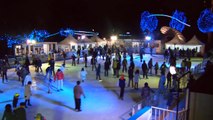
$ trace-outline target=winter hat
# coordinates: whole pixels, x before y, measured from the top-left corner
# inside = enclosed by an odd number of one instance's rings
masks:
[[[14,97],[19,97],[20,96],[17,92],[16,94],[15,92]]]
[[[123,80],[124,80],[124,74],[122,72],[120,79]]]

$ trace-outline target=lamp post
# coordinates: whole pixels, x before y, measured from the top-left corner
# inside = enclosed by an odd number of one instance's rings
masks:
[[[176,114],[176,120],[178,120],[178,116],[179,106],[179,88],[180,82],[178,78],[177,80],[177,76],[176,67],[174,66],[170,66],[169,70],[171,74],[173,77],[173,81],[177,82],[175,81],[177,81],[178,85],[177,83],[177,101]]]

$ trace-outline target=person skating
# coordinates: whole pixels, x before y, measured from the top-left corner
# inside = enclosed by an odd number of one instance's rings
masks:
[[[63,84],[64,76],[63,72],[59,69],[58,69],[54,77],[54,81],[58,82],[57,83],[57,91],[59,92],[61,89],[63,92]]]
[[[16,120],[14,114],[12,110],[12,106],[10,104],[6,104],[5,109],[3,115],[2,120]]]
[[[119,98],[119,99],[123,100],[124,94],[124,90],[126,85],[125,81],[126,81],[124,77],[124,74],[121,74],[121,76],[119,80],[120,93]]]
[[[82,68],[80,74],[80,76],[83,83],[85,81],[87,77],[87,72],[83,69],[85,68]]]
[[[82,88],[80,85],[81,82],[79,81],[77,81],[77,85],[75,86],[73,92],[74,90],[74,94],[75,106],[75,110],[78,112],[82,111],[81,110],[81,96],[83,95],[85,99],[86,97]]]
[[[27,105],[30,106],[31,106],[30,99],[30,98],[32,94],[31,89],[32,82],[30,80],[27,85],[25,87],[25,94],[24,92],[25,98],[25,106],[27,109]],[[28,103],[29,104],[27,104],[27,103]]]

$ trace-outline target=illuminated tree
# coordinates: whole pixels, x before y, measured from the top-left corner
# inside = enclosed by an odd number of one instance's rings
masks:
[[[181,32],[182,32],[185,27],[185,25],[174,19],[171,19],[170,24],[169,24],[171,28],[173,28]],[[172,18],[173,17],[185,23],[187,20],[186,16],[185,16],[184,12],[183,12],[176,10],[175,9],[175,13],[174,11]]]
[[[158,23],[158,18],[157,20],[156,16],[149,16],[151,15],[148,11],[144,11],[141,15],[141,19],[140,26],[141,29],[144,33],[147,29],[149,32],[153,32],[157,27]]]
[[[206,9],[202,11],[198,20],[197,19],[197,24],[200,31],[204,33],[211,32],[213,32],[213,14],[210,9]]]

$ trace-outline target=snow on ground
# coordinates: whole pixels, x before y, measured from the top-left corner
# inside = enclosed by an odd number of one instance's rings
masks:
[[[53,89],[51,94],[47,94],[47,82],[44,78],[44,75],[35,73],[33,65],[30,68],[31,74],[33,78],[33,94],[31,98],[31,102],[32,106],[27,108],[27,116],[28,120],[33,120],[36,113],[41,113],[45,116],[47,120],[103,120],[119,120],[122,114],[128,111],[135,104],[140,101],[140,90],[135,90],[131,88],[126,88],[125,91],[124,100],[118,99],[119,93],[119,89],[116,85],[118,78],[115,78],[111,73],[108,78],[103,76],[103,60],[100,59],[98,60],[101,64],[102,74],[101,76],[103,81],[101,82],[95,79],[95,71],[91,71],[91,67],[89,65],[86,69],[88,73],[88,78],[85,82],[81,83],[82,86],[86,95],[86,99],[82,98],[82,111],[77,113],[74,109],[73,87],[76,85],[76,80],[80,80],[79,76],[79,72],[84,65],[85,64],[81,64],[76,66],[71,66],[71,60],[67,60],[65,72],[64,91],[58,92]],[[4,84],[0,83],[0,90],[4,91],[0,95],[0,118],[3,114],[5,104],[12,104],[13,95],[18,92],[20,95],[19,103],[24,101],[24,89],[21,84],[18,80],[17,76],[13,69],[9,69],[8,76],[9,82]],[[139,84],[139,88],[141,88],[145,82],[148,82],[151,88],[157,88],[158,86],[159,76],[150,76],[149,79],[142,79]],[[160,66],[163,62],[163,55],[152,55],[154,65],[157,60]],[[140,57],[137,55],[134,56],[135,65],[141,70],[141,66]],[[56,61],[56,69],[59,68],[63,61]],[[146,54],[144,58],[147,64],[151,56]],[[198,60],[192,63],[193,68],[197,64],[201,62],[201,60]],[[45,62],[42,66],[44,72],[48,65]],[[178,60],[177,64],[180,64],[180,60]],[[90,63],[90,57],[87,62]]]

